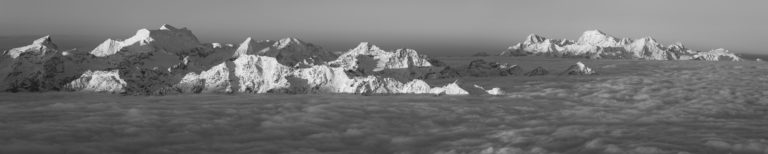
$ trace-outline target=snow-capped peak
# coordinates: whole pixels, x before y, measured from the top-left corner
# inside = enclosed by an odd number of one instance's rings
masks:
[[[176,30],[178,29],[168,24],[164,24],[158,29],[163,30]]]
[[[578,40],[579,43],[584,44],[597,46],[606,47],[616,46],[619,45],[619,41],[615,38],[611,36],[606,34],[603,32],[599,30],[588,30],[587,32],[586,30]]]
[[[678,50],[680,51],[686,49],[684,45],[680,42],[675,42],[677,43],[670,44],[667,48],[671,50]]]
[[[607,37],[607,34],[602,31],[598,29],[594,29],[592,30],[588,30],[583,33],[583,34],[598,35],[606,35]]]
[[[360,52],[367,51],[374,51],[383,50],[381,49],[375,45],[368,42],[361,42],[353,49],[350,51],[356,51]]]
[[[571,75],[589,75],[597,73],[591,69],[588,67],[580,61],[573,65],[567,69],[564,73],[564,74]]]
[[[252,37],[247,37],[243,43],[253,42],[251,41],[253,40]]]
[[[579,60],[576,64],[578,67],[579,68],[581,69],[586,68],[585,64],[584,64],[580,61]]]
[[[526,38],[525,42],[529,44],[532,43],[538,43],[542,42],[547,39],[543,37],[535,34],[531,34]]]
[[[238,46],[237,51],[239,51],[243,50],[243,51],[247,50],[251,50],[253,49],[249,49],[251,44],[252,42],[253,44],[253,41],[251,37],[248,37]]]
[[[46,36],[40,38],[34,41],[33,40],[33,44],[48,44],[52,43],[50,35],[46,35]]]
[[[150,30],[146,29],[139,29],[135,34],[135,35],[123,41],[123,43],[130,44],[143,41],[145,41],[141,43],[147,43],[152,41],[153,40],[150,35]]]
[[[641,38],[634,40],[633,44],[639,44],[644,46],[647,45],[656,46],[660,46],[660,45],[654,38],[650,37],[645,37]]]
[[[277,41],[273,46],[276,46],[278,49],[282,49],[290,45],[295,44],[302,44],[304,43],[300,40],[296,38],[288,37],[289,38],[284,38]]]
[[[5,53],[9,55],[13,58],[15,59],[16,58],[23,53],[28,52],[33,52],[40,55],[45,55],[49,52],[52,52],[58,50],[58,49],[57,45],[53,43],[51,37],[48,35],[45,36],[37,39],[32,42],[32,44],[25,46],[11,49],[5,52]]]
[[[233,55],[233,58],[236,58],[245,55],[249,53],[253,53],[256,52],[252,50],[256,50],[253,46],[255,43],[251,37],[247,37],[241,44],[239,44],[235,51]]]
[[[647,37],[645,37],[638,39],[646,42],[650,42],[657,43],[656,39],[653,38],[649,36]]]
[[[157,50],[155,49],[161,49],[166,52],[174,53],[192,49],[200,46],[200,43],[191,31],[187,30],[186,28],[178,29],[169,25],[164,25],[158,30],[139,29],[134,36],[131,37],[122,41],[110,39],[108,39],[90,52],[92,54],[98,57],[110,56],[124,49],[131,52],[152,52]],[[149,45],[151,43],[154,45]]]

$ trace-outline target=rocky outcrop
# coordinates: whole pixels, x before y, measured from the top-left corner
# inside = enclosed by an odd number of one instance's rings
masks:
[[[589,75],[596,74],[596,72],[590,68],[586,66],[586,65],[579,61],[574,65],[571,66],[562,73],[562,74],[567,75]]]
[[[738,56],[725,52],[716,51],[704,52],[694,51],[686,48],[680,43],[678,43],[665,47],[652,38],[648,37],[632,40],[625,38],[619,39],[604,33],[598,30],[591,30],[583,33],[581,37],[576,41],[564,39],[559,40],[549,39],[533,34],[529,35],[522,43],[515,44],[499,54],[502,56],[515,56],[538,55],[557,57],[600,58],[615,59],[631,59],[654,60],[689,60],[693,59],[700,60],[708,60],[717,59],[712,57],[732,57],[724,60],[736,60]],[[695,58],[697,57],[706,57],[704,58]]]
[[[505,93],[504,91],[497,87],[489,89],[487,89],[483,87],[478,85],[474,85],[474,87],[483,91],[489,95],[504,95]]]
[[[521,75],[523,74],[521,66],[514,65],[506,63],[488,62],[482,59],[478,59],[470,62],[463,74],[463,76],[485,77],[494,76],[502,76]]]
[[[49,91],[62,90],[62,86],[73,79],[77,77],[84,71],[79,64],[83,61],[88,61],[89,57],[72,51],[60,51],[57,46],[48,35],[32,42],[32,44],[3,52],[0,56],[0,90],[13,92],[34,91]]]
[[[535,76],[548,75],[549,73],[549,71],[548,71],[542,67],[536,67],[536,68],[524,74],[526,76]]]

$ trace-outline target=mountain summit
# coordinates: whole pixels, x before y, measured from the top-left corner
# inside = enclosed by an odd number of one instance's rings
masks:
[[[4,55],[7,55],[14,59],[25,53],[29,53],[42,56],[57,52],[59,47],[55,44],[54,44],[50,36],[48,35],[43,37],[42,37],[35,40],[29,45],[21,47],[11,49],[7,51],[6,51]]]
[[[195,35],[189,30],[185,28],[179,29],[169,25],[162,25],[159,29],[155,30],[141,29],[136,32],[134,36],[124,40],[118,40],[108,39],[91,51],[90,53],[98,57],[103,57],[113,55],[119,52],[125,52],[128,54],[154,52],[163,52],[174,53],[199,47],[200,43]]]

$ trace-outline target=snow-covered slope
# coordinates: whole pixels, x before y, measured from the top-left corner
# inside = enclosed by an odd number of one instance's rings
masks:
[[[564,57],[602,58],[619,59],[667,60],[688,60],[692,59],[705,60],[722,60],[714,57],[729,57],[729,60],[736,60],[741,58],[731,53],[719,51],[702,52],[690,50],[684,47],[680,42],[666,47],[659,43],[654,39],[650,37],[646,37],[633,40],[626,38],[619,39],[598,30],[590,30],[585,32],[575,41],[565,39],[559,40],[548,39],[534,34],[529,35],[523,42],[511,46],[506,50],[502,52],[498,55],[507,56],[543,55],[547,56]]]
[[[398,49],[394,51],[387,51],[383,50],[377,46],[366,42],[362,42],[356,47],[340,55],[335,61],[328,62],[333,65],[338,65],[347,70],[353,70],[364,69],[369,66],[374,71],[380,71],[386,69],[398,69],[414,67],[428,67],[432,66],[427,57],[423,55],[419,55],[414,49]]]
[[[79,91],[98,92],[102,92],[121,93],[125,91],[124,87],[127,85],[126,81],[120,78],[119,70],[104,71],[91,71],[89,70],[82,74],[82,76],[74,80],[66,85],[65,88],[69,90]]]
[[[266,56],[244,55],[231,62],[223,63],[201,73],[189,73],[175,86],[185,92],[231,92],[254,93],[284,92],[291,93],[340,93],[363,94],[441,94],[439,93],[462,95],[464,90],[457,86],[448,85],[441,87],[432,87],[422,80],[414,80],[405,83],[389,78],[373,76],[357,77],[351,77],[346,74],[344,69],[340,67],[332,67],[328,65],[315,65],[305,68],[288,67],[279,63],[275,58]]]

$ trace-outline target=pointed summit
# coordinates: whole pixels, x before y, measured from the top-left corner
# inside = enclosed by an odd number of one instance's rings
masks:
[[[34,41],[33,40],[33,44],[47,44],[52,43],[52,41],[50,35],[46,35],[46,36],[40,38]]]
[[[134,36],[124,40],[118,40],[108,39],[91,51],[90,53],[98,57],[110,56],[122,51],[127,51],[131,53],[141,53],[159,51],[173,53],[184,52],[202,46],[195,35],[189,30],[185,28],[181,29],[177,29],[174,27],[166,24],[166,25],[161,26],[159,30],[139,29]]]
[[[588,30],[583,33],[583,34],[587,34],[602,35],[608,35],[602,31],[598,29],[594,29],[592,30]]]
[[[32,42],[32,44],[25,46],[11,49],[5,52],[7,54],[11,56],[11,57],[15,59],[16,58],[23,53],[30,52],[32,52],[36,54],[43,55],[43,56],[50,52],[54,52],[58,50],[58,49],[57,45],[53,43],[51,38],[49,34],[45,36],[37,39]]]
[[[236,58],[245,55],[249,53],[254,53],[254,48],[255,47],[251,46],[257,43],[250,37],[248,37],[238,46],[233,55],[233,58]]]
[[[599,30],[589,30],[584,32],[577,42],[581,44],[585,44],[590,45],[602,47],[612,47],[619,46],[619,40]]]
[[[278,47],[276,48],[281,49],[291,45],[297,44],[299,45],[304,43],[300,40],[296,38],[288,37],[289,38],[284,38],[277,41],[273,46]]]
[[[177,30],[177,28],[172,26],[168,24],[164,24],[158,29],[163,30]]]
[[[368,42],[361,42],[354,48],[349,51],[359,51],[357,52],[366,51],[375,51],[382,50],[377,46]]]
[[[646,37],[645,37],[638,39],[646,42],[659,44],[658,43],[657,40],[652,37],[648,36]]]
[[[526,38],[525,42],[529,44],[532,43],[538,43],[542,42],[547,39],[543,37],[535,34],[531,34]]]
[[[607,34],[600,30],[594,29],[596,30],[588,30],[584,32],[583,32],[581,37],[613,37],[608,35]]]
[[[591,69],[588,67],[580,61],[573,65],[563,72],[563,74],[568,75],[589,75],[597,73]]]

